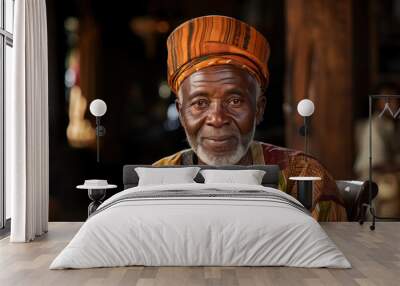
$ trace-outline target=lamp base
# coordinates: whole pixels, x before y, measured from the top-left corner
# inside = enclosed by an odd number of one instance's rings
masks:
[[[297,195],[298,199],[304,206],[306,209],[311,210],[313,198],[313,181],[309,180],[304,180],[306,181],[297,181],[297,191],[298,191]]]
[[[101,204],[106,195],[106,189],[88,189],[88,194],[89,198],[93,201],[89,204],[88,209],[88,217],[94,212],[97,210],[97,209]]]

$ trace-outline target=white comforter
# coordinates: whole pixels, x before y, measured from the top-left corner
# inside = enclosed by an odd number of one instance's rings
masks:
[[[351,268],[350,264],[320,226],[310,215],[291,205],[279,201],[248,197],[194,197],[146,198],[118,201],[123,197],[137,192],[179,190],[196,190],[206,192],[211,189],[219,191],[260,190],[293,202],[299,204],[294,198],[276,189],[251,185],[211,184],[180,184],[171,185],[131,188],[117,194],[104,202],[99,208],[99,212],[87,220],[72,240],[51,264],[50,269],[104,267],[135,265],[156,266],[191,266],[195,265],[234,266],[281,266]]]

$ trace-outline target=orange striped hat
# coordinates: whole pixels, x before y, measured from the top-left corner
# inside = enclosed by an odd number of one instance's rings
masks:
[[[231,64],[237,66],[246,70],[256,78],[259,83],[263,91],[268,84],[269,74],[267,63],[270,54],[270,50],[268,42],[265,37],[254,28],[247,24],[231,17],[213,15],[211,16],[205,16],[193,19],[186,22],[177,27],[169,36],[167,40],[168,56],[168,82],[173,92],[176,94],[183,80],[193,73],[203,68],[214,65],[220,65]]]

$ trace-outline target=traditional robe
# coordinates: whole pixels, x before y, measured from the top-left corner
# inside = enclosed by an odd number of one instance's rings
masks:
[[[279,182],[279,189],[297,198],[297,187],[294,181],[289,180],[289,177],[296,176],[314,176],[321,177],[322,180],[314,182],[313,201],[311,212],[313,217],[319,221],[347,221],[346,212],[343,201],[339,193],[339,191],[333,178],[321,164],[314,158],[300,151],[284,148],[261,142],[253,141],[250,146],[253,165],[267,165],[272,164],[279,165],[281,170]],[[197,164],[197,157],[192,149],[186,149],[167,157],[161,159],[153,164],[155,166],[180,165],[190,165]]]

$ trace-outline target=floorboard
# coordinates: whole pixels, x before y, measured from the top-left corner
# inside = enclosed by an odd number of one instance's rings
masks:
[[[81,226],[81,222],[55,222],[49,224],[49,232],[43,236],[30,243],[9,243],[9,238],[0,239],[0,285],[4,286],[31,285],[64,285],[68,286],[77,285],[125,285],[148,286],[178,286],[182,285],[205,286],[225,285],[230,286],[298,285],[374,285],[381,286],[400,285],[400,222],[379,222],[375,231],[370,231],[368,224],[361,226],[356,223],[322,223],[323,227],[330,237],[339,247],[352,264],[353,268],[345,270],[339,269],[315,269],[280,267],[130,267],[108,268],[77,270],[49,270],[48,267],[57,254],[64,248]]]

